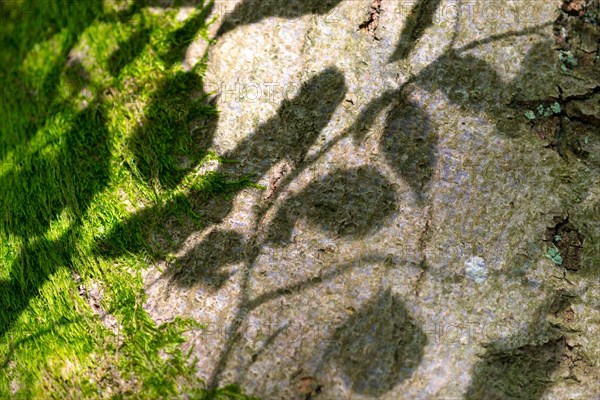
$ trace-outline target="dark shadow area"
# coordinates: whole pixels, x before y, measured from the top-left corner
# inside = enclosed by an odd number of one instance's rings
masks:
[[[335,236],[356,237],[362,237],[376,232],[396,209],[396,202],[394,189],[391,183],[374,168],[368,167],[362,167],[354,169],[338,169],[324,177],[311,183],[308,187],[289,199],[281,208],[269,230],[268,236],[271,241],[283,244],[290,242],[292,229],[297,220],[304,218],[314,225]]]
[[[296,165],[301,163],[307,151],[327,124],[346,92],[343,75],[337,69],[326,69],[306,82],[295,99],[284,101],[275,116],[223,157],[237,162],[233,166],[237,180],[223,170],[230,168],[228,163],[221,170],[202,177],[202,184],[187,196],[176,197],[165,204],[146,208],[115,227],[99,245],[103,256],[116,257],[128,252],[140,253],[150,242],[155,249],[152,256],[159,256],[175,249],[182,241],[172,241],[164,223],[186,214],[196,216],[203,229],[220,222],[231,211],[233,195],[249,184],[248,176],[260,177],[279,160],[286,159]],[[134,151],[136,167],[145,183],[156,181],[172,189],[200,160],[213,137],[217,116],[208,112],[205,95],[196,92],[202,88],[198,75],[191,73],[180,73],[175,79],[164,84],[154,97],[141,128],[131,139],[131,147]],[[174,282],[187,286],[195,282],[210,283],[218,287],[223,284],[219,270],[223,266],[237,261],[242,252],[238,252],[241,238],[234,238],[229,235],[212,237],[200,243],[179,266],[167,272]],[[377,191],[385,193],[387,203],[393,203],[390,187],[382,189],[374,183],[360,180],[378,178],[377,185],[384,184],[383,178],[370,171],[360,171],[351,189],[356,192],[345,197],[356,196],[364,203]],[[331,181],[337,186],[328,190],[343,189],[345,178],[341,175]],[[185,151],[189,159],[186,167],[178,166],[180,151]],[[185,227],[179,226],[183,237],[198,229],[197,225]],[[367,204],[362,204],[356,213],[369,212],[376,214]],[[232,246],[236,254],[217,252],[220,247],[224,250]],[[192,123],[198,115],[206,115],[200,123]],[[193,136],[189,135],[190,125],[194,125]],[[377,222],[384,222],[381,215]]]
[[[540,400],[553,383],[552,374],[565,362],[574,363],[582,359],[576,354],[577,350],[567,345],[562,324],[567,321],[572,311],[570,307],[576,299],[576,295],[563,291],[559,291],[537,312],[539,320],[536,324],[540,327],[537,335],[529,335],[525,333],[493,342],[486,346],[486,351],[479,362],[475,364],[471,372],[472,382],[464,398],[468,400],[506,399],[525,400]],[[532,337],[547,338],[541,342],[531,342]],[[554,318],[553,324],[547,321],[548,316]]]
[[[437,160],[437,145],[438,141],[437,130],[430,117],[421,106],[403,97],[400,104],[396,106],[390,111],[380,143],[381,148],[388,164],[394,168],[411,188],[415,194],[419,203],[423,203],[428,189]]]
[[[441,0],[418,0],[406,17],[406,21],[404,26],[398,43],[396,49],[388,62],[393,62],[406,59],[415,47],[417,42],[422,36],[427,28],[433,24],[436,11],[441,3]]]
[[[98,244],[98,256],[103,257],[116,258],[128,253],[138,254],[148,252],[154,257],[165,254],[182,243],[182,240],[173,240],[165,225],[174,225],[184,219],[184,223],[189,221],[187,212],[191,206],[187,198],[183,196],[176,196],[164,204],[145,208],[139,212],[131,214],[127,219],[113,228]],[[188,226],[187,231],[192,230]]]
[[[89,75],[88,73],[79,59],[73,57],[69,57],[65,65],[64,75],[68,89],[69,94],[73,96],[80,92],[89,82]]]
[[[234,150],[225,154],[224,158],[239,161],[237,173],[259,177],[265,174],[277,161],[287,159],[295,168],[304,161],[307,152],[327,125],[338,106],[342,102],[347,90],[343,74],[337,68],[327,68],[307,81],[303,84],[298,95],[291,100],[284,100],[278,110],[276,115],[239,143]]]
[[[37,243],[27,246],[19,255],[13,266],[9,280],[0,281],[0,336],[4,336],[12,327],[15,322],[28,306],[30,301],[39,294],[40,289],[53,273],[62,267],[69,266],[71,255],[68,249],[73,239],[73,231],[69,230],[66,234],[56,241],[48,240],[41,240]],[[23,269],[15,272],[16,265]]]
[[[225,17],[215,37],[219,37],[241,26],[259,22],[264,19],[271,17],[279,17],[289,19],[298,18],[307,14],[314,14],[323,15],[330,11],[343,0],[245,0],[240,3],[230,12]]]
[[[81,218],[95,194],[105,187],[108,181],[108,165],[109,153],[108,135],[105,125],[105,116],[96,101],[77,116],[63,143],[49,143],[46,147],[35,152],[20,169],[11,171],[0,178],[0,186],[12,189],[3,200],[7,203],[2,205],[5,218],[4,228],[9,232],[24,238],[42,235],[48,228],[51,222],[56,220],[63,209],[68,205],[76,216]],[[19,205],[18,209],[7,205]]]
[[[26,0],[22,2],[3,2],[0,31],[0,66],[0,97],[11,100],[0,104],[0,131],[0,163],[10,150],[19,145],[28,142],[38,129],[42,127],[50,116],[62,109],[64,105],[57,105],[54,101],[58,93],[58,88],[63,67],[69,59],[69,54],[83,32],[102,12],[102,0],[93,0],[82,2],[74,2],[66,0],[55,0],[53,6],[49,6],[47,2],[32,0]],[[38,44],[49,39],[58,34],[62,34],[64,41],[59,55],[53,59],[53,65],[47,68],[48,72],[41,81],[36,83],[24,75],[20,68],[29,53]],[[29,114],[29,119],[20,118],[21,114]]]
[[[410,86],[400,90],[384,92],[381,96],[371,101],[362,111],[350,129],[351,134],[355,141],[362,142],[371,129],[376,119],[386,108],[390,108],[387,114],[384,131],[380,139],[380,147],[387,162],[411,188],[416,197],[418,203],[422,204],[425,198],[437,160],[437,145],[438,141],[437,128],[430,117],[421,106],[408,98]]]
[[[238,263],[244,259],[243,255],[244,251],[243,240],[242,236],[238,233],[234,231],[227,231],[215,230],[206,236],[206,238],[181,259],[177,260],[175,266],[170,268],[165,274],[174,282],[182,286],[192,286],[198,283],[202,283],[204,287],[212,288],[214,290],[219,289],[226,281],[230,275],[219,270],[228,265]]]
[[[131,215],[124,221],[113,228],[98,244],[98,257],[116,258],[128,253],[137,254],[147,252],[153,258],[158,259],[181,246],[188,235],[200,229],[205,229],[222,221],[230,213],[232,206],[231,196],[247,186],[248,180],[233,180],[223,174],[213,173],[203,177],[203,186],[191,191],[188,196],[182,195],[175,196],[164,203],[151,206]],[[215,265],[213,269],[221,268]],[[196,279],[201,280],[200,274]],[[190,281],[189,275],[186,281]]]
[[[141,54],[145,46],[149,43],[151,30],[148,27],[144,26],[145,23],[143,19],[139,22],[140,26],[136,28],[127,41],[119,43],[117,49],[110,55],[108,68],[111,75],[117,77],[122,68],[131,63],[135,58]]]
[[[418,74],[414,82],[432,94],[438,91],[444,93],[450,102],[466,110],[476,113],[482,111],[486,113],[491,121],[496,121],[500,112],[510,101],[507,84],[503,81],[494,68],[484,61],[471,55],[462,55],[452,50],[446,52]]]
[[[521,107],[533,100],[539,100],[533,98],[538,94],[536,88],[544,87],[545,80],[552,76],[556,68],[556,52],[553,48],[554,44],[552,40],[546,40],[534,45],[523,58],[521,62],[520,73],[511,81],[506,90],[510,91],[513,95],[512,102]],[[556,93],[557,99],[559,94],[557,89]]]
[[[0,58],[3,62],[12,56],[18,57],[11,60],[11,64],[20,65],[23,59],[36,44],[49,39],[55,34],[64,30],[68,36],[67,45],[63,46],[67,54],[78,37],[90,24],[96,18],[102,14],[103,10],[102,0],[91,0],[84,2],[75,2],[67,0],[53,0],[54,6],[50,7],[43,2],[32,0],[23,1],[3,1],[0,9],[3,26],[0,42],[4,51]]]
[[[214,2],[210,2],[192,17],[187,19],[182,27],[173,32],[169,37],[170,47],[166,54],[163,57],[169,66],[173,65],[177,62],[183,61],[187,49],[194,39],[199,29],[206,24],[206,21],[214,7]]]
[[[393,106],[399,104],[399,99],[403,98],[401,90],[388,90],[380,95],[380,96],[372,100],[363,108],[353,124],[350,128],[349,131],[355,141],[359,142],[365,139],[374,125],[375,121],[380,114],[384,110]]]
[[[12,171],[0,178],[0,185],[12,188],[10,195],[4,198],[7,204],[2,204],[3,214],[3,228],[9,233],[23,238],[27,243],[11,269],[11,280],[0,283],[0,322],[0,335],[4,335],[28,305],[30,300],[38,294],[39,289],[58,268],[69,267],[72,255],[69,250],[77,247],[76,240],[76,233],[93,197],[107,185],[109,151],[104,117],[96,102],[76,117],[73,129],[66,135],[66,142],[55,152],[41,150],[33,154],[29,162],[16,172]],[[72,213],[75,219],[71,228],[56,241],[42,237],[52,222],[57,220],[67,206]]]
[[[425,334],[412,318],[400,298],[387,289],[355,313],[340,327],[335,332],[331,339],[333,343],[326,353],[327,361],[333,361],[343,374],[347,386],[360,395],[381,396],[412,375],[421,361],[427,338]]]
[[[539,400],[552,383],[550,376],[553,371],[558,368],[566,346],[565,338],[557,338],[538,345],[526,345],[516,348],[505,350],[496,350],[491,346],[481,361],[476,364],[472,372],[473,381],[465,396],[465,400],[485,400],[492,399]]]
[[[206,96],[203,91],[202,80],[196,72],[179,72],[176,76],[162,83],[145,110],[145,119],[129,141],[128,146],[134,154],[135,166],[130,165],[134,174],[139,174],[143,180],[151,186],[158,183],[164,188],[172,189],[197,165],[206,154],[206,150],[212,141],[218,118],[214,106],[208,104]]]

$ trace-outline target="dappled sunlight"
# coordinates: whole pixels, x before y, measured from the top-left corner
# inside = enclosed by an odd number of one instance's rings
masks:
[[[14,378],[0,378],[0,391],[35,396],[45,384],[74,396],[97,393],[100,387],[118,398],[146,391],[156,398],[195,394],[208,400],[219,386],[241,383],[252,395],[287,398],[374,398],[511,397],[526,385],[533,400],[554,389],[547,375],[576,380],[564,371],[590,371],[566,338],[575,315],[571,307],[588,290],[580,269],[590,274],[590,227],[559,221],[585,221],[598,171],[575,133],[561,133],[571,117],[586,127],[591,117],[567,109],[573,101],[588,100],[588,94],[567,94],[559,84],[576,66],[554,56],[552,5],[543,4],[536,19],[513,21],[513,4],[490,26],[472,31],[460,0],[447,16],[449,1],[417,0],[400,12],[387,2],[243,0],[231,2],[136,0],[124,2],[106,1],[68,7],[69,18],[32,22],[32,38],[11,44],[15,65],[0,78],[16,80],[0,110],[6,117],[0,150],[1,238],[7,248],[0,253],[0,353],[5,371],[19,370],[32,384],[18,386]],[[501,337],[469,330],[504,323]],[[7,29],[17,29],[26,9],[9,5],[15,20]],[[559,268],[558,249],[571,253],[564,265],[571,275]],[[450,324],[459,334],[454,341],[438,325]],[[35,342],[57,340],[37,355]],[[55,348],[74,349],[55,359],[49,353]],[[191,62],[191,47],[206,49]],[[108,353],[96,369],[91,360]],[[554,228],[544,226],[564,212]],[[44,10],[59,18],[60,8]],[[29,366],[15,360],[34,359]],[[543,255],[550,244],[557,250]]]

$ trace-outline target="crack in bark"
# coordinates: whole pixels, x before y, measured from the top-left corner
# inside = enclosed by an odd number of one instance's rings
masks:
[[[568,151],[584,159],[588,157],[588,153],[578,148],[577,143],[573,143],[573,138],[569,138],[565,133],[567,124],[573,120],[589,127],[593,127],[597,122],[597,117],[585,115],[580,115],[568,107],[574,102],[590,100],[600,93],[600,85],[589,89],[586,93],[566,96],[564,96],[564,89],[558,83],[558,98],[552,97],[542,99],[527,101],[512,101],[507,105],[514,109],[534,109],[538,106],[547,106],[555,102],[560,105],[560,111],[556,114],[532,121],[531,125],[534,129],[542,132],[548,128],[544,128],[544,122],[549,118],[558,118],[558,122],[555,127],[551,140],[549,135],[540,134],[540,136],[552,141],[545,147],[556,151],[563,159],[568,161]]]
[[[379,25],[379,21],[381,13],[381,0],[373,0],[370,7],[370,11],[369,18],[365,21],[359,25],[359,30],[363,30],[370,34],[374,34],[377,29]]]
[[[418,298],[420,295],[421,287],[429,268],[426,251],[427,249],[427,242],[431,234],[431,222],[433,215],[432,208],[431,204],[427,206],[427,210],[426,212],[427,216],[424,227],[420,235],[419,240],[419,252],[421,256],[421,259],[419,263],[419,267],[420,271],[415,284],[415,294]]]

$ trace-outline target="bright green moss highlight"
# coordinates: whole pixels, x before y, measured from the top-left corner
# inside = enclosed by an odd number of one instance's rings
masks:
[[[193,121],[213,118],[217,113],[200,91],[204,66],[200,63],[192,72],[183,72],[179,62],[187,45],[196,37],[207,36],[202,6],[183,22],[176,22],[177,8],[152,11],[141,2],[86,1],[53,1],[21,0],[2,4],[0,86],[2,90],[0,150],[0,365],[0,398],[75,398],[180,398],[184,393],[192,398],[246,399],[237,387],[208,391],[196,376],[196,363],[182,349],[184,331],[203,328],[190,321],[176,320],[157,326],[144,309],[145,296],[141,272],[152,259],[165,256],[159,247],[148,241],[147,229],[161,226],[172,214],[199,225],[204,222],[194,213],[189,194],[207,197],[230,195],[241,188],[254,186],[249,179],[232,180],[219,173],[197,174],[198,166],[215,156],[196,146],[189,129]],[[142,210],[153,210],[142,223],[134,223]],[[88,294],[93,286],[100,288],[98,297]]]

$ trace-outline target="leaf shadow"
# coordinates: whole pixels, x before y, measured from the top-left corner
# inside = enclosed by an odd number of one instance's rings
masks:
[[[418,0],[413,6],[408,15],[396,48],[388,62],[393,62],[406,59],[428,27],[433,25],[436,12],[441,3],[441,0]]]
[[[416,197],[419,204],[423,204],[437,161],[437,147],[438,139],[437,130],[431,118],[422,106],[411,100],[402,97],[399,104],[392,108],[387,118],[385,127],[379,144],[387,162],[402,178],[411,188]]]
[[[202,287],[211,289],[213,292],[221,288],[231,275],[230,273],[223,272],[222,268],[228,265],[240,263],[243,259],[244,246],[242,235],[234,231],[217,230],[211,232],[189,252],[183,257],[177,260],[174,266],[169,268],[164,275],[171,282],[183,287],[190,287],[200,283]]]
[[[279,17],[289,19],[298,18],[307,14],[316,14],[321,15],[326,14],[343,0],[245,0],[237,4],[233,10],[225,16],[223,21],[216,34],[217,38],[222,36],[238,27],[259,22],[264,19],[271,17]]]
[[[340,326],[335,331],[330,340],[331,344],[325,353],[324,362],[334,364],[341,372],[346,385],[356,394],[371,396],[381,396],[406,379],[410,378],[420,363],[428,340],[426,335],[410,315],[402,300],[392,293],[389,288],[372,299]]]
[[[277,214],[268,230],[268,240],[275,243],[285,244],[290,242],[294,225],[299,219],[305,219],[310,223],[335,236],[361,238],[374,233],[385,223],[386,218],[395,211],[396,203],[395,195],[391,184],[374,167],[361,167],[353,169],[337,169],[323,177],[310,183],[308,187],[286,201]]]
[[[3,311],[0,316],[0,336],[5,335],[11,328],[15,321],[29,305],[30,300],[38,295],[40,287],[60,268],[70,266],[72,255],[68,249],[76,247],[72,241],[94,196],[108,184],[109,174],[109,158],[108,135],[103,114],[97,107],[98,103],[94,103],[76,117],[72,128],[66,135],[64,145],[54,152],[45,150],[52,148],[52,144],[34,153],[18,171],[13,170],[0,178],[0,185],[12,188],[9,195],[3,197],[4,221],[3,228],[8,233],[25,239],[25,244],[12,264],[10,280],[0,282],[0,307]],[[43,235],[67,208],[75,218],[72,227],[55,241]]]
[[[99,243],[100,254],[112,258],[131,252],[136,253],[142,252],[148,239],[157,236],[173,236],[163,229],[166,221],[176,219],[183,209],[189,209],[202,225],[176,226],[182,238],[195,231],[199,234],[224,219],[233,208],[233,195],[246,186],[246,176],[263,176],[278,159],[286,159],[300,163],[304,155],[330,120],[333,113],[342,100],[346,90],[342,73],[335,69],[327,69],[305,82],[293,99],[284,101],[276,115],[224,156],[225,159],[238,161],[234,165],[235,174],[229,173],[227,163],[214,173],[202,177],[204,184],[201,188],[191,190],[189,194],[176,196],[162,205],[156,205],[145,208],[114,227]],[[134,157],[131,168],[138,171],[143,182],[158,182],[164,187],[173,188],[190,172],[204,154],[213,137],[216,127],[217,115],[209,115],[209,121],[199,124],[205,128],[194,131],[195,136],[190,139],[188,129],[195,110],[206,111],[205,95],[195,94],[198,105],[187,96],[174,96],[174,91],[193,92],[201,88],[198,76],[193,73],[179,73],[174,79],[164,83],[146,112],[147,117],[142,126],[131,138],[130,143]],[[166,272],[172,283],[184,286],[200,283],[209,288],[223,286],[226,276],[219,272],[223,266],[239,261],[241,237],[231,231],[214,231]],[[158,245],[153,257],[170,252],[182,244],[183,238]],[[176,166],[178,152],[185,148],[190,161],[184,169]],[[191,152],[188,146],[196,146]],[[231,180],[232,175],[239,178]]]
[[[519,333],[511,337],[497,340],[487,344],[485,353],[481,356],[481,360],[474,365],[471,373],[472,381],[465,395],[466,400],[500,399],[538,400],[542,398],[553,382],[551,378],[552,373],[558,369],[561,363],[571,357],[568,353],[572,350],[567,344],[565,336],[560,327],[554,326],[544,319],[549,315],[558,315],[571,307],[574,297],[568,293],[559,291],[552,296],[547,304],[543,305],[537,313],[541,317],[537,323],[537,332],[533,335],[529,333]],[[535,336],[547,337],[541,343]]]
[[[0,139],[0,160],[4,159],[7,153],[12,149],[29,142],[32,137],[63,104],[56,105],[54,100],[58,97],[61,75],[64,67],[71,59],[69,54],[86,28],[101,14],[102,4],[101,0],[91,0],[87,2],[73,2],[59,1],[56,7],[47,7],[47,3],[34,0],[26,0],[21,2],[9,2],[4,5],[5,11],[7,34],[0,30],[0,41],[3,50],[1,59],[3,67],[0,73],[0,98],[9,99],[0,110],[0,117],[3,121]],[[46,67],[47,73],[39,82],[33,81],[23,73],[21,68],[26,58],[36,46],[58,34],[64,34],[64,41],[60,51],[52,61],[52,65]],[[12,113],[28,114],[28,118],[15,118]],[[16,24],[19,29],[9,29]]]
[[[495,69],[485,61],[468,54],[462,55],[454,51],[448,51],[421,71],[414,82],[430,93],[438,91],[445,94],[449,102],[467,110],[477,113],[484,110],[493,120],[508,99],[508,88]]]
[[[424,107],[409,98],[411,87],[407,85],[401,89],[387,91],[367,104],[361,112],[349,130],[355,142],[359,143],[363,142],[373,126],[379,114],[388,108],[383,132],[379,140],[380,149],[386,162],[401,178],[405,183],[409,185],[416,198],[416,202],[421,205],[424,203],[426,194],[437,162],[437,145],[439,140],[436,127],[430,115],[425,111]]]
[[[144,182],[152,186],[157,184],[166,189],[171,189],[178,185],[181,181],[201,160],[206,155],[207,149],[212,140],[218,120],[218,116],[203,90],[202,80],[195,71],[186,72],[180,71],[174,76],[161,83],[145,111],[145,119],[126,144],[132,153],[132,160],[128,164],[134,174],[138,174]]]
[[[247,175],[262,177],[277,161],[288,160],[295,168],[303,162],[309,149],[330,121],[334,112],[342,101],[347,91],[343,74],[336,68],[329,67],[315,75],[303,83],[297,95],[291,100],[283,100],[274,117],[258,127],[255,131],[244,139],[232,150],[225,153],[224,158],[238,161],[236,174]]]
[[[126,41],[119,43],[118,47],[110,56],[108,62],[108,69],[110,74],[116,77],[125,66],[129,64],[143,52],[145,46],[149,43],[151,30],[149,27],[144,26],[144,22],[143,20],[138,24],[142,25],[137,29],[136,29]]]
[[[194,15],[186,20],[184,25],[169,35],[168,41],[171,43],[169,49],[163,57],[169,67],[179,61],[183,61],[186,52],[188,48],[193,41],[197,33],[201,27],[205,26],[207,19],[214,8],[214,2],[210,1]]]
[[[544,393],[551,384],[549,374],[558,367],[560,358],[565,346],[564,338],[557,338],[542,344],[529,344],[514,349],[497,351],[490,348],[482,360],[473,369],[473,382],[466,394],[465,399],[469,400],[488,399],[503,399],[508,398],[512,399],[533,400],[541,399]]]

